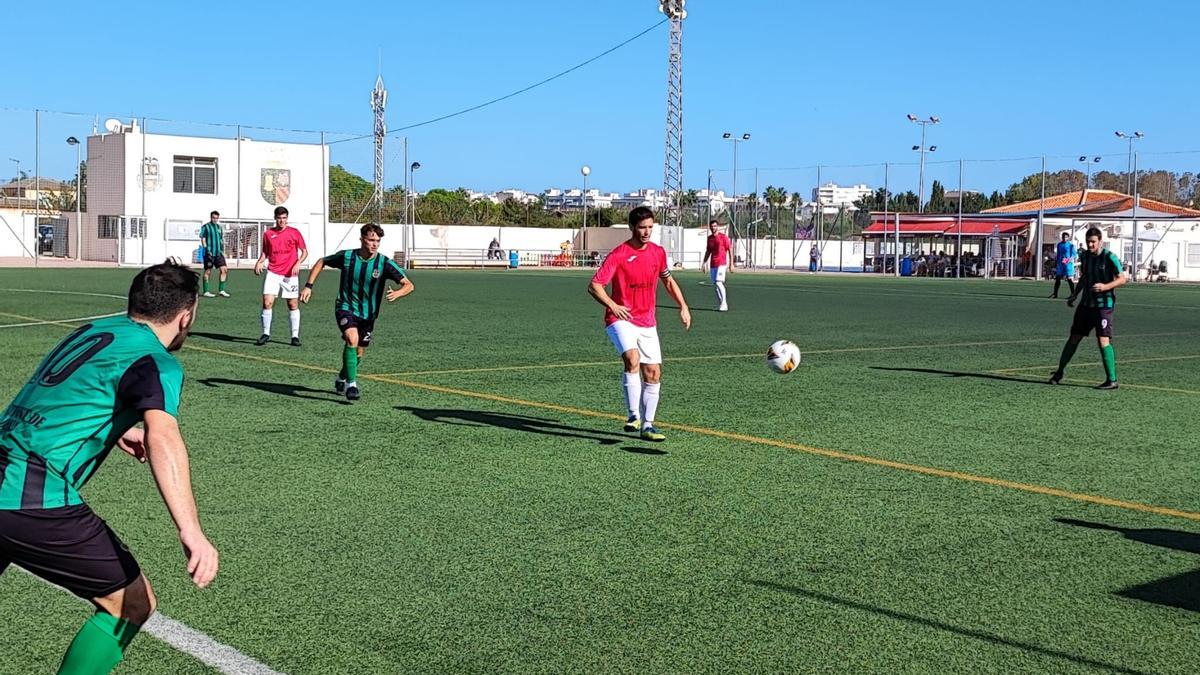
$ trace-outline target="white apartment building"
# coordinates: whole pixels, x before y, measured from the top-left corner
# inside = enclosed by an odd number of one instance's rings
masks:
[[[597,189],[590,189],[586,191],[576,188],[569,189],[564,191],[557,188],[549,188],[543,193],[544,207],[546,211],[563,210],[561,211],[581,210],[585,203],[588,209],[613,207],[621,196],[617,193],[603,193]]]
[[[832,181],[813,189],[812,194],[812,200],[819,203],[824,207],[846,205],[848,209],[855,209],[852,204],[872,192],[871,188],[864,184],[860,184],[849,186],[840,186]]]
[[[82,234],[84,259],[148,265],[173,255],[190,261],[198,245],[198,229],[215,209],[226,227],[226,256],[232,263],[258,258],[262,228],[272,224],[274,208],[282,205],[289,209],[289,224],[301,231],[310,247],[310,259],[324,251],[328,185],[328,147],[317,144],[305,144],[145,133],[135,124],[117,124],[115,119],[110,132],[87,137],[87,213],[83,214]]]
[[[537,195],[518,189],[505,189],[493,193],[493,200],[497,203],[502,203],[506,201],[511,200],[521,204],[530,204],[535,203],[538,199]]]

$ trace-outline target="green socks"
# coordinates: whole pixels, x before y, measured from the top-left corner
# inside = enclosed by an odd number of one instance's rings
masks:
[[[357,347],[346,345],[343,352],[343,366],[342,371],[344,375],[342,378],[349,382],[356,382],[357,378],[358,358],[357,351]]]
[[[106,675],[123,659],[123,652],[139,631],[140,627],[98,610],[79,630],[66,652],[58,671],[59,675]]]
[[[1107,382],[1115,382],[1117,378],[1114,350],[1110,342],[1110,344],[1101,348],[1101,354]]]
[[[219,291],[223,292],[226,290],[226,286],[227,280],[223,279],[222,278],[219,282]]]
[[[1062,353],[1061,352],[1058,368],[1058,372],[1064,372],[1067,365],[1075,353],[1079,343],[1068,341],[1064,346]]]
[[[202,278],[202,283],[203,293],[208,293],[210,290],[210,285],[209,278],[206,276]]]

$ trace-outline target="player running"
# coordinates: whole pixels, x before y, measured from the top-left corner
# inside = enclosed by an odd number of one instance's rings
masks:
[[[623,387],[628,416],[623,429],[634,432],[641,428],[640,438],[652,441],[662,441],[666,438],[653,425],[659,400],[662,356],[656,325],[656,286],[659,279],[679,307],[679,315],[685,329],[690,329],[691,316],[682,291],[671,275],[664,249],[650,241],[654,224],[653,213],[648,207],[637,207],[630,212],[628,219],[631,237],[610,252],[590,282],[588,292],[606,308],[605,321],[609,338],[624,362]],[[611,282],[612,296],[604,288]]]
[[[1062,280],[1066,280],[1069,288],[1069,295],[1074,296],[1076,291],[1073,279],[1076,253],[1076,247],[1074,242],[1070,241],[1070,233],[1064,231],[1061,236],[1061,241],[1056,245],[1055,268],[1055,280],[1053,290],[1050,298],[1057,298]]]
[[[717,297],[717,311],[728,311],[727,298],[725,284],[725,277],[730,261],[728,256],[731,246],[729,238],[722,232],[722,228],[718,220],[714,219],[709,222],[710,234],[707,238],[706,252],[701,266],[709,265],[710,278],[714,286]]]
[[[118,664],[131,641],[155,610],[156,597],[135,559],[111,528],[85,504],[79,492],[114,446],[148,464],[179,535],[187,561],[186,570],[198,587],[206,587],[218,572],[218,554],[201,529],[190,479],[188,453],[177,422],[184,371],[171,353],[181,348],[196,315],[199,278],[184,266],[169,262],[146,268],[134,278],[128,294],[128,315],[98,320],[75,329],[48,354],[0,418],[0,573],[11,563],[94,604],[97,612],[81,627],[65,653],[58,673],[108,673]]]
[[[1118,388],[1115,355],[1111,342],[1113,331],[1112,321],[1115,302],[1114,289],[1125,284],[1128,280],[1116,255],[1102,247],[1102,233],[1097,227],[1090,227],[1086,233],[1086,249],[1080,253],[1081,279],[1067,302],[1071,306],[1080,292],[1084,296],[1075,312],[1069,338],[1062,351],[1058,368],[1048,381],[1052,384],[1060,384],[1064,377],[1065,369],[1081,341],[1094,329],[1102,359],[1106,379],[1096,389],[1110,390]]]
[[[219,296],[224,297],[231,297],[226,288],[228,270],[227,263],[223,253],[223,232],[219,223],[220,213],[214,210],[210,214],[210,221],[202,226],[200,230],[200,240],[204,251],[203,256],[203,296],[209,298],[216,297],[210,290],[210,280],[211,272],[214,267],[219,270]]]
[[[287,302],[291,332],[291,345],[297,347],[302,346],[299,339],[300,317],[298,300],[299,292],[298,272],[307,255],[306,245],[302,233],[288,225],[288,210],[281,205],[274,209],[274,225],[264,232],[260,257],[255,263],[254,274],[260,275],[266,262],[267,270],[263,286],[262,334],[255,344],[260,346],[269,343],[272,319],[272,308],[276,296],[282,296]]]
[[[379,313],[382,298],[392,302],[413,292],[414,286],[396,262],[377,252],[385,230],[377,224],[370,223],[363,226],[360,231],[361,248],[354,250],[343,250],[317,261],[310,271],[307,282],[300,294],[300,300],[307,304],[310,300],[315,283],[325,267],[341,269],[340,287],[335,306],[335,318],[345,343],[342,359],[342,368],[334,382],[335,391],[351,401],[360,399],[360,390],[356,380],[358,366],[373,337],[375,321]],[[400,287],[385,292],[386,280],[398,283]]]

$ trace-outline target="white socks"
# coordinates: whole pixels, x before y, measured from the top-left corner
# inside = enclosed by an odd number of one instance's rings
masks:
[[[724,282],[719,281],[714,284],[718,301],[718,307],[723,310],[727,308],[726,288]]]
[[[262,334],[269,335],[271,330],[272,317],[273,313],[271,309],[264,309],[262,312]]]
[[[641,406],[642,410],[641,419],[643,428],[651,426],[654,420],[659,401],[661,383],[643,383],[641,389]]]
[[[643,388],[640,373],[636,372],[631,373],[625,372],[623,375],[623,390],[629,416],[637,416],[642,398],[643,394]]]
[[[291,336],[298,339],[300,327],[300,311],[298,310],[289,310],[289,321],[291,329]]]

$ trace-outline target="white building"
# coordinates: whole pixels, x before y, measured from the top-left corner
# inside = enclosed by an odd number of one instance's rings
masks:
[[[833,182],[829,182],[813,189],[812,194],[812,200],[819,203],[824,207],[832,206],[836,208],[844,204],[850,209],[854,210],[853,203],[861,199],[872,192],[871,188],[864,184],[859,184],[851,186],[840,186]]]
[[[538,196],[519,189],[507,189],[494,192],[493,197],[496,203],[501,203],[510,200],[520,204],[532,204],[537,202]]]
[[[550,188],[543,193],[544,207],[547,211],[561,210],[559,211],[581,210],[585,203],[588,209],[613,207],[621,196],[617,193],[603,193],[597,189],[590,189],[586,191],[576,188],[565,190]]]
[[[613,206],[623,209],[631,209],[644,206],[657,210],[666,207],[669,201],[665,192],[651,188],[637,190],[620,195],[616,195],[612,202]]]
[[[258,257],[262,228],[271,225],[276,205],[289,209],[289,224],[302,232],[310,249],[310,259],[324,252],[328,186],[328,148],[322,145],[256,141],[250,138],[228,139],[144,133],[135,125],[111,124],[112,132],[87,138],[87,206],[82,231],[84,259],[148,265],[173,255],[191,261],[198,246],[198,229],[215,209],[226,228],[226,256],[231,265],[253,261]]]

